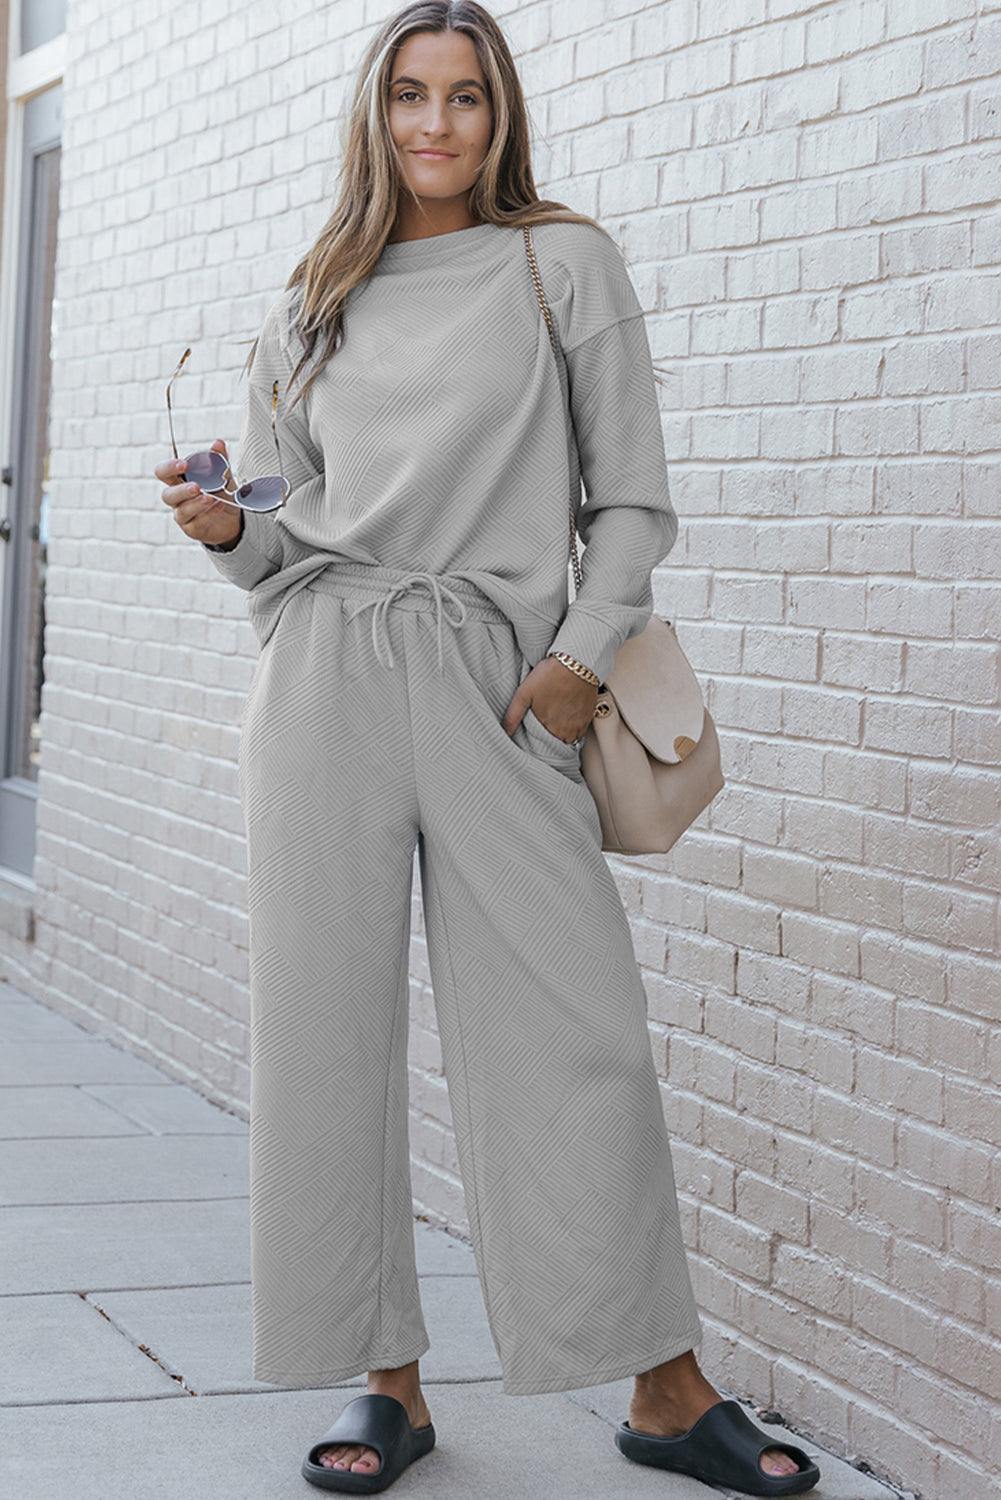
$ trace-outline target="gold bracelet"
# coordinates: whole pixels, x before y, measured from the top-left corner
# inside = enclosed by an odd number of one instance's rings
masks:
[[[600,686],[600,680],[594,672],[566,652],[549,652],[549,656],[558,660],[570,670],[587,682],[595,686]]]

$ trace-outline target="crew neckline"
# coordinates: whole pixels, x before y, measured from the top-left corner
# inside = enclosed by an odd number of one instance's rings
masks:
[[[485,250],[489,250],[502,235],[510,231],[511,226],[487,222],[429,237],[385,243],[372,274],[383,272],[429,266],[446,262],[451,265],[460,260],[479,257]]]

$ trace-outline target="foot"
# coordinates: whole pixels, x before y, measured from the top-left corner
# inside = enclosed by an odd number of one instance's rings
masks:
[[[636,1376],[628,1417],[629,1426],[635,1431],[660,1436],[679,1436],[687,1432],[706,1411],[724,1399],[703,1376],[692,1351]],[[760,1467],[766,1475],[780,1476],[799,1472],[799,1467],[791,1456],[779,1449],[769,1448],[760,1455]]]
[[[367,1391],[372,1394],[383,1394],[396,1398],[404,1405],[411,1425],[416,1429],[427,1425],[432,1420],[419,1384],[418,1360],[396,1369],[369,1371],[367,1378]],[[369,1447],[354,1445],[336,1445],[325,1449],[318,1455],[317,1461],[322,1467],[355,1472],[370,1476],[379,1473],[380,1461],[378,1453]]]

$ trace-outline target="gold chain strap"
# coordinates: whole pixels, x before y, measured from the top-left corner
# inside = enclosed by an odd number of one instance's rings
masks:
[[[541,278],[536,260],[530,225],[524,225],[523,231],[530,270],[537,294],[546,323],[554,356],[559,367],[559,347],[549,308],[543,290]],[[575,522],[573,496],[568,500],[569,508],[570,545],[569,549],[570,559],[572,563],[576,590],[580,591],[582,580],[577,545],[577,536]]]

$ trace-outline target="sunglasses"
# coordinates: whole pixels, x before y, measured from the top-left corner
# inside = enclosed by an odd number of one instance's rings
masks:
[[[199,484],[200,489],[221,501],[249,511],[266,512],[278,509],[286,503],[291,487],[284,475],[276,425],[278,386],[277,379],[273,384],[271,421],[278,463],[278,474],[251,480],[238,487],[228,461],[224,455],[214,451],[200,451],[186,457],[186,481]],[[166,388],[166,397],[171,441],[174,459],[179,457],[173,429],[171,401],[171,387],[192,351],[190,347],[185,350]]]

